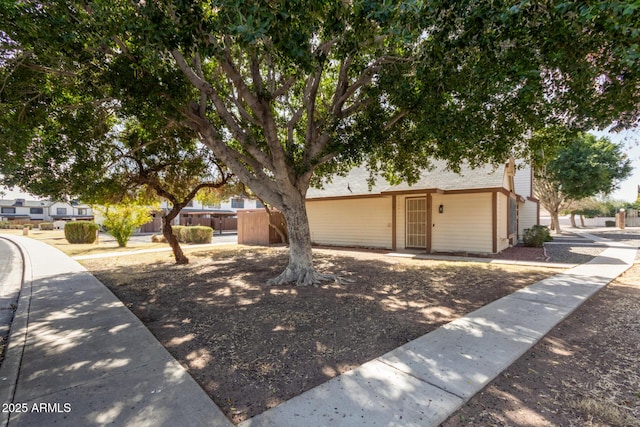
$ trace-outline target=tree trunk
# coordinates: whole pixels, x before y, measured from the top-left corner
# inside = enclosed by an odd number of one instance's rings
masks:
[[[582,229],[583,228],[585,228],[584,216],[582,215],[580,215],[580,220]]]
[[[289,263],[283,272],[278,276],[268,281],[266,285],[278,285],[290,283],[294,283],[298,286],[318,286],[320,283],[333,280],[340,281],[339,276],[321,274],[316,271],[313,266],[312,248],[308,218],[305,205],[304,196],[300,195],[292,198],[288,198],[285,208],[281,209],[282,213],[285,218],[287,225],[289,245]]]
[[[575,213],[572,212],[570,215],[571,227],[576,228],[577,228],[577,226],[575,218]]]
[[[551,226],[552,230],[554,230],[556,234],[561,234],[561,229],[559,221],[559,212],[555,211],[556,212],[551,212]]]
[[[171,222],[175,217],[177,215],[170,215],[170,214],[162,217],[163,224],[162,227],[163,234],[172,249],[175,259],[177,264],[188,264],[189,260],[184,254],[176,237],[173,233],[172,229]]]
[[[268,215],[269,221],[269,226],[274,229],[274,230],[279,236],[283,244],[288,244],[288,240],[287,231],[285,225],[281,223],[277,223],[275,219],[272,211],[263,200],[260,200],[264,207],[264,208]]]

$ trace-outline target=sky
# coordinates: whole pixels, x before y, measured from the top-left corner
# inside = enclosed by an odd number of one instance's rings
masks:
[[[635,129],[623,131],[618,133],[598,132],[594,131],[590,132],[599,137],[605,136],[615,143],[624,143],[626,153],[632,162],[633,172],[631,176],[619,185],[619,189],[610,195],[610,199],[631,202],[636,201],[638,196],[638,185],[640,185],[640,127]],[[32,200],[38,200],[39,198],[29,195],[17,189],[4,189],[0,186],[0,191],[4,191],[6,195],[0,197],[3,199],[9,199],[24,198]]]
[[[619,184],[619,189],[611,194],[610,198],[614,200],[622,200],[628,202],[633,202],[637,200],[638,196],[638,185],[640,185],[640,128],[637,128],[616,133],[600,132],[589,132],[599,137],[604,136],[608,138],[613,142],[625,144],[625,151],[632,163],[633,171],[631,177]]]

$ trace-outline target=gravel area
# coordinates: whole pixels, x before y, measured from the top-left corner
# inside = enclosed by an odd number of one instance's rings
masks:
[[[561,235],[553,236],[553,241],[545,244],[545,252],[550,262],[569,263],[582,263],[590,261],[593,257],[597,256],[606,249],[606,246],[581,236],[579,234],[565,231]],[[584,232],[600,237],[624,243],[630,246],[640,248],[640,228],[633,228],[624,230],[610,229],[585,229]],[[636,259],[640,263],[640,250]]]
[[[636,227],[623,230],[599,230],[589,231],[589,233],[595,235],[599,237],[610,239],[615,241],[619,241],[626,244],[640,249],[640,228]],[[640,262],[640,250],[636,257],[636,262]]]
[[[550,262],[577,264],[581,264],[589,261],[604,251],[606,247],[601,245],[585,246],[572,245],[571,243],[564,244],[545,244],[545,252]]]

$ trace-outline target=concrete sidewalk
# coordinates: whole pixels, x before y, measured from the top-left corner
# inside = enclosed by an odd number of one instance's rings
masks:
[[[166,426],[187,425],[230,426],[229,421],[200,387],[130,311],[103,285],[74,260],[52,247],[32,239],[15,236],[5,236],[20,246],[25,258],[25,277],[5,359],[0,370],[0,403],[9,404],[2,413],[9,426],[32,426],[59,425],[76,426],[105,425]]]
[[[10,426],[75,425],[184,425],[233,426],[195,382],[129,310],[83,267],[56,249],[34,240],[15,236],[5,236],[20,246],[25,257],[25,277],[11,334],[10,346],[0,372],[0,396],[3,403],[13,402],[14,413],[6,414]],[[632,265],[637,249],[615,244],[592,261],[518,291],[361,366],[243,423],[239,427],[274,426],[437,426],[519,357],[588,298]]]
[[[239,427],[288,426],[414,426],[418,427],[437,426],[445,420],[591,296],[633,265],[637,249],[616,243],[591,261],[513,293],[390,352],[255,417],[240,424]]]

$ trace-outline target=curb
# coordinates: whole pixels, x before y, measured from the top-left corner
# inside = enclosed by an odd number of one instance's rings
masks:
[[[26,344],[29,320],[29,314],[31,302],[33,277],[31,260],[22,246],[18,243],[10,239],[2,239],[13,245],[20,254],[22,261],[22,266],[21,282],[17,306],[10,329],[7,346],[5,352],[4,359],[0,368],[0,383],[2,386],[0,392],[0,402],[8,404],[12,403],[14,399],[18,377],[20,371],[24,349]],[[10,412],[0,411],[0,426],[7,426],[9,422]]]

